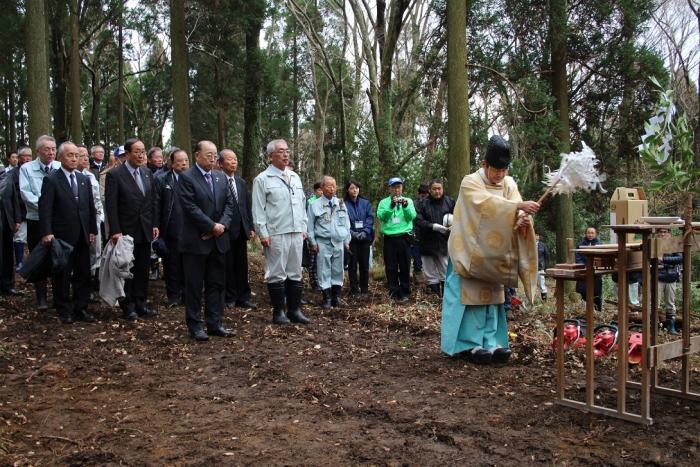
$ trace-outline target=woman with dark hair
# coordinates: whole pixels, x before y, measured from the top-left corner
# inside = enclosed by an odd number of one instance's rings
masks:
[[[368,291],[368,282],[370,247],[374,237],[373,226],[374,222],[372,206],[369,200],[360,196],[360,184],[354,180],[349,180],[345,186],[345,204],[350,219],[351,237],[348,270],[351,295],[357,295],[361,298],[366,298]],[[359,283],[358,280],[358,266],[359,268]]]

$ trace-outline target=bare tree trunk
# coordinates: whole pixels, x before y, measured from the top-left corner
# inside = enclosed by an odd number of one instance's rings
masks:
[[[117,140],[121,145],[125,140],[124,107],[124,52],[123,29],[123,13],[124,5],[121,5],[118,17],[118,73],[117,96],[117,120],[118,124],[117,133]]]
[[[171,17],[170,30],[172,53],[172,85],[173,99],[174,141],[176,146],[189,151],[191,144],[190,111],[189,106],[188,60],[187,51],[185,21],[185,11],[184,0],[170,0]]]
[[[222,97],[220,74],[219,62],[215,59],[213,64],[214,68],[214,77],[216,85],[216,93],[217,91],[216,100],[217,122],[217,145],[220,150],[226,147],[226,140],[225,136],[226,132],[226,114],[224,106],[224,101]]]
[[[448,74],[448,152],[447,171],[448,175],[447,186],[448,193],[456,199],[462,179],[470,170],[469,152],[469,109],[467,81],[466,19],[467,15],[467,0],[453,0],[448,3],[448,58],[447,62]]]
[[[559,125],[558,132],[559,148],[560,152],[566,153],[570,151],[569,127],[569,113],[568,90],[566,70],[567,60],[567,48],[566,44],[567,26],[566,0],[550,0],[550,28],[552,59],[552,93],[555,100],[555,111],[558,117]],[[573,203],[571,195],[557,195],[556,200],[556,233],[557,261],[561,263],[566,262],[567,254],[566,238],[573,238]]]
[[[447,79],[443,78],[440,83],[439,87],[433,116],[431,121],[425,155],[421,173],[421,181],[427,181],[432,175],[432,165],[436,144],[442,124],[442,118],[444,110],[445,101],[445,97],[447,89]],[[469,153],[467,150],[467,160],[469,160]]]
[[[80,65],[79,28],[79,21],[78,0],[71,0],[70,5],[71,41],[70,70],[71,111],[70,138],[76,143],[82,143],[81,95],[80,84]]]
[[[292,78],[295,91],[293,96],[292,109],[292,123],[293,127],[292,132],[293,136],[292,147],[292,156],[298,164],[300,163],[298,155],[299,144],[298,142],[299,134],[299,70],[298,57],[299,53],[298,46],[298,35],[296,18],[293,16],[289,18],[292,23],[293,35],[292,48],[293,60]]]
[[[264,17],[264,5],[256,3],[252,8],[251,16],[248,20],[245,33],[246,59],[244,101],[244,127],[243,150],[243,176],[249,183],[254,178],[257,164],[257,157],[259,153],[259,145],[256,133],[259,123],[259,98],[261,74],[261,63],[259,45],[259,37]]]
[[[15,93],[15,84],[13,78],[14,73],[13,70],[12,56],[9,65],[8,63],[7,82],[8,98],[7,107],[9,116],[7,125],[8,135],[9,150],[13,150],[17,148],[16,116],[16,106],[15,102],[16,98]]]
[[[39,135],[50,133],[50,110],[48,81],[48,64],[47,41],[45,22],[46,14],[44,0],[26,0],[26,7],[27,12],[26,33],[27,79],[27,90],[29,125],[29,143],[32,147]]]

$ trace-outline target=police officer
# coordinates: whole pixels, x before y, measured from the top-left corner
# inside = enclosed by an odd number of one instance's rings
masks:
[[[303,288],[301,267],[303,242],[307,236],[307,225],[306,202],[302,184],[298,175],[287,166],[289,161],[289,149],[286,141],[279,139],[268,143],[266,153],[270,161],[268,168],[256,177],[253,184],[253,201],[252,212],[254,228],[264,249],[265,262],[264,275],[273,308],[273,324],[288,324],[290,321],[307,325],[311,321],[303,314],[300,308]],[[287,305],[287,312],[285,312],[285,300]]]
[[[338,297],[343,284],[344,274],[344,256],[343,249],[349,250],[349,246],[351,238],[349,217],[344,201],[335,196],[337,187],[335,179],[329,176],[324,176],[322,182],[323,195],[308,206],[308,240],[311,247],[317,254],[317,276],[323,296],[322,307],[327,308],[338,306]]]

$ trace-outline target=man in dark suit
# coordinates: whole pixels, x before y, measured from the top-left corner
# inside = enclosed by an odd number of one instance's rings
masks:
[[[105,152],[104,147],[98,144],[91,147],[90,152],[91,152],[90,165],[89,169],[95,176],[98,181],[99,179],[99,175],[101,171],[107,168],[107,162],[105,159]]]
[[[189,160],[188,155],[185,151],[178,148],[172,148],[169,156],[171,169],[166,171],[161,171],[154,179],[155,192],[154,210],[154,219],[168,252],[167,257],[163,258],[166,290],[169,307],[177,306],[183,302],[184,282],[182,256],[178,245],[180,232],[182,225],[182,208],[180,198],[180,175],[189,168]]]
[[[183,214],[183,221],[179,245],[182,252],[185,275],[186,322],[191,336],[198,341],[208,340],[208,334],[224,337],[231,337],[231,333],[222,326],[223,308],[223,295],[225,283],[225,255],[230,247],[227,231],[231,223],[233,207],[233,197],[228,188],[225,175],[221,172],[212,169],[217,159],[216,145],[209,141],[199,141],[195,148],[195,166],[180,175],[180,189]],[[203,330],[200,315],[203,284],[205,289],[205,300],[204,311],[207,333]]]
[[[115,244],[122,235],[130,235],[134,240],[134,263],[132,268],[133,278],[125,281],[125,296],[120,302],[124,319],[132,321],[139,317],[149,317],[157,314],[146,306],[148,287],[148,272],[150,261],[150,244],[159,234],[158,228],[154,227],[153,210],[153,188],[151,171],[146,168],[146,154],[144,144],[135,137],[126,141],[124,148],[126,155],[125,163],[107,172],[105,180],[105,209],[110,238]]]
[[[1,295],[22,295],[15,288],[14,234],[19,230],[22,219],[22,213],[20,208],[18,190],[15,185],[18,184],[18,177],[19,169],[15,167],[8,172],[0,171],[0,292]]]
[[[236,306],[249,309],[258,308],[255,304],[251,302],[251,290],[249,285],[248,272],[247,241],[255,236],[252,220],[251,205],[246,183],[243,178],[235,176],[235,172],[238,166],[237,156],[231,149],[222,149],[219,154],[219,164],[226,177],[228,188],[232,195],[234,204],[231,224],[228,233],[231,247],[226,256],[226,274],[225,303],[227,307]]]
[[[85,175],[76,170],[79,154],[77,146],[70,142],[65,142],[58,147],[57,155],[62,167],[46,176],[42,185],[39,209],[39,221],[42,243],[50,245],[54,237],[63,240],[74,247],[66,268],[53,275],[53,288],[54,304],[63,323],[70,324],[76,319],[93,323],[95,319],[87,310],[90,291],[90,243],[94,242],[97,231],[96,211],[90,182]],[[73,288],[73,304],[70,298],[71,283]]]

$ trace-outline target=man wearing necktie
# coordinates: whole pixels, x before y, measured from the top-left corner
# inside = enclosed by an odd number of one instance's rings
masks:
[[[90,150],[91,156],[89,169],[93,174],[98,181],[99,179],[99,175],[101,171],[107,167],[105,159],[105,152],[104,147],[98,144],[91,147]]]
[[[38,155],[36,159],[21,166],[19,176],[20,194],[25,204],[27,211],[26,219],[27,229],[27,245],[30,253],[41,239],[39,223],[39,200],[44,179],[50,172],[60,167],[59,163],[55,161],[56,153],[56,142],[54,138],[48,135],[41,135],[36,142],[36,151]],[[48,310],[46,281],[43,280],[35,283],[37,310]]]
[[[61,164],[60,169],[54,171],[44,179],[41,192],[41,202],[39,208],[39,220],[42,243],[50,245],[54,237],[64,241],[73,247],[67,267],[61,271],[53,274],[53,286],[54,304],[63,323],[70,324],[76,319],[87,322],[92,322],[96,320],[88,311],[88,301],[90,293],[90,244],[94,242],[97,231],[97,217],[91,184],[87,177],[77,170],[79,154],[77,146],[70,142],[65,142],[58,147],[58,158]],[[70,293],[72,284],[73,298]]]
[[[231,247],[226,257],[226,278],[225,303],[227,307],[235,306],[248,309],[254,309],[258,307],[251,301],[251,290],[249,285],[247,247],[247,242],[255,236],[252,221],[251,205],[247,190],[247,184],[243,178],[234,175],[238,165],[237,155],[231,149],[222,149],[219,154],[219,165],[225,174],[229,189],[233,196],[234,205],[231,224],[228,233]]]
[[[169,157],[171,170],[163,171],[154,177],[155,183],[154,219],[167,248],[168,254],[163,259],[166,293],[169,307],[173,307],[184,303],[184,267],[182,261],[182,256],[179,246],[179,239],[182,226],[183,218],[179,187],[181,174],[189,168],[189,156],[184,150],[177,148],[171,148]]]
[[[157,314],[147,306],[148,276],[151,242],[158,237],[159,231],[154,222],[153,213],[153,201],[152,176],[149,170],[145,169],[146,155],[144,144],[136,138],[130,138],[124,145],[126,157],[125,163],[107,172],[105,180],[105,210],[110,240],[116,243],[122,235],[130,235],[134,241],[134,262],[131,271],[134,277],[125,281],[125,296],[120,302],[124,319],[132,321],[139,317],[146,318]]]
[[[334,307],[339,305],[339,295],[344,281],[344,249],[349,250],[351,238],[349,216],[344,202],[335,196],[337,187],[335,179],[329,176],[324,176],[322,182],[323,195],[308,206],[308,240],[311,248],[317,255],[316,261],[318,282],[323,294],[322,308]]]
[[[217,159],[216,145],[209,141],[199,141],[195,148],[195,165],[180,176],[180,192],[183,215],[183,219],[179,245],[182,252],[185,286],[186,323],[191,337],[198,341],[207,341],[210,335],[229,337],[233,334],[223,326],[224,293],[226,268],[225,259],[230,247],[228,232],[231,222],[234,205],[233,196],[227,185],[226,176],[220,171],[212,170]],[[201,312],[203,287],[204,291],[204,321],[206,325],[206,331],[202,328]]]
[[[307,235],[307,220],[305,195],[299,176],[288,167],[289,157],[289,147],[283,139],[268,142],[266,152],[271,164],[255,178],[253,186],[253,202],[252,211],[254,227],[264,249],[265,261],[265,277],[273,309],[273,324],[289,324],[290,321],[307,325],[311,321],[303,314],[300,308],[303,288],[301,267],[303,242]],[[287,308],[285,313],[285,301]]]

